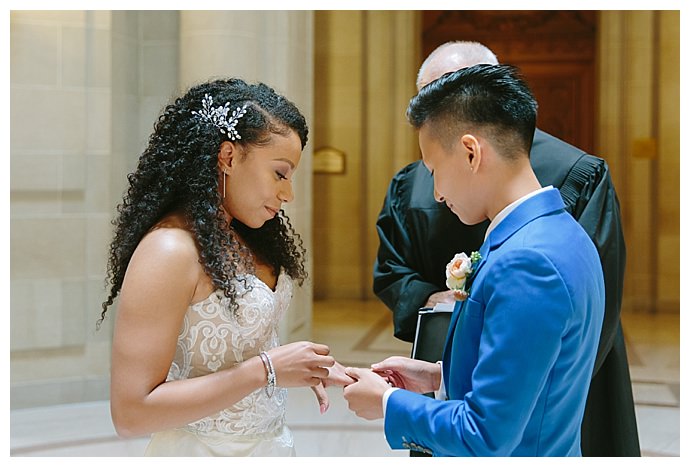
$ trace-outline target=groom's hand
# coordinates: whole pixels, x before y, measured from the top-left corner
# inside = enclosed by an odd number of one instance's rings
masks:
[[[384,394],[390,387],[386,380],[368,369],[356,368],[346,368],[346,374],[356,380],[356,382],[344,387],[343,395],[348,403],[348,408],[360,417],[369,420],[375,420],[383,417],[382,399]]]
[[[371,366],[373,371],[390,381],[396,387],[406,389],[413,392],[420,393],[427,393],[435,391],[439,389],[441,381],[441,365],[420,360],[416,360],[405,357],[397,356],[393,356]]]

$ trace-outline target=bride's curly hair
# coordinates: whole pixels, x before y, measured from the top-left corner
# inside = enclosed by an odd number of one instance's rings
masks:
[[[221,144],[229,138],[210,122],[192,114],[202,110],[202,101],[207,94],[213,99],[214,107],[229,103],[230,111],[247,104],[246,114],[240,118],[235,127],[241,138],[233,142],[246,152],[249,146],[260,146],[269,143],[272,134],[287,135],[292,130],[300,137],[302,150],[307,142],[308,128],[304,117],[294,104],[263,83],[249,84],[239,79],[211,81],[194,87],[165,108],[155,124],[147,146],[140,158],[136,171],[128,175],[129,186],[116,212],[114,239],[110,245],[106,279],[110,286],[108,298],[103,302],[98,327],[105,318],[106,312],[120,292],[127,267],[134,251],[144,235],[165,215],[174,211],[180,211],[188,221],[199,251],[199,261],[217,289],[222,289],[234,312],[237,307],[236,283],[242,273],[253,272],[253,263],[247,258],[254,255],[271,265],[277,275],[281,269],[301,285],[307,275],[304,265],[305,251],[301,240],[283,211],[260,228],[252,229],[235,220],[229,226],[221,208],[222,197],[218,189],[218,155]],[[250,251],[240,245],[238,235],[248,246]]]

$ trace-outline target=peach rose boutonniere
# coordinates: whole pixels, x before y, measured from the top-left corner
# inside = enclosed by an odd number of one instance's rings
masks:
[[[481,259],[481,255],[475,250],[469,257],[464,253],[456,254],[446,267],[446,284],[449,289],[453,291],[456,299],[461,301],[466,299],[469,295],[469,289],[465,289],[466,283],[473,273],[475,266]]]

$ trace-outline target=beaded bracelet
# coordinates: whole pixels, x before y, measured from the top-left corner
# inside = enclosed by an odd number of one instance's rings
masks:
[[[276,377],[275,370],[273,366],[272,361],[270,357],[265,351],[260,352],[260,357],[262,361],[266,371],[267,377],[267,384],[264,389],[267,397],[271,398],[273,396],[276,384]]]

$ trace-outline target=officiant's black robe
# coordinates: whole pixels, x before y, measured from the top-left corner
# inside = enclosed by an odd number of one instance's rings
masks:
[[[559,189],[568,211],[575,217],[592,239],[600,255],[605,279],[606,301],[605,317],[582,427],[582,451],[584,456],[640,456],[640,451],[629,370],[620,316],[626,253],[617,198],[606,162],[537,129],[530,155],[532,167],[542,186],[551,185]],[[398,339],[413,342],[418,311],[432,293],[445,290],[445,266],[456,253],[480,250],[489,221],[473,226],[464,225],[444,204],[437,203],[433,197],[433,179],[425,166],[418,161],[403,168],[391,181],[377,225],[380,244],[374,268],[373,292],[393,311],[394,333]]]

